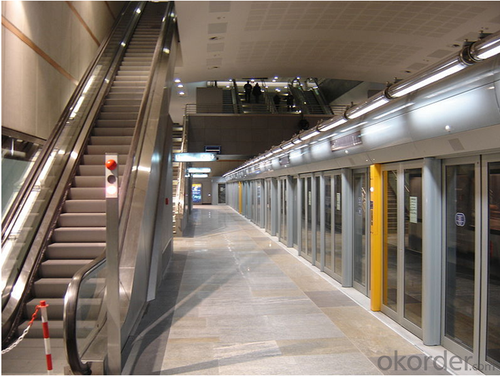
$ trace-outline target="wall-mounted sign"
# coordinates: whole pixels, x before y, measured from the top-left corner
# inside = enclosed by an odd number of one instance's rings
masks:
[[[192,184],[192,202],[195,204],[201,203],[202,199],[202,184]]]
[[[279,164],[282,166],[286,166],[290,164],[290,160],[289,155],[287,155],[281,158],[279,158]]]
[[[217,157],[215,153],[175,153],[174,156],[174,161],[177,162],[205,162],[216,161]]]
[[[331,140],[331,149],[332,151],[339,150],[343,149],[362,144],[361,136],[361,132],[357,130],[357,132]]]
[[[466,222],[466,217],[464,213],[458,212],[455,215],[455,222],[456,226],[463,227],[465,226]]]
[[[209,173],[211,172],[211,168],[209,167],[190,167],[187,169],[188,173]]]
[[[418,223],[418,197],[414,196],[410,196],[410,204],[409,202],[410,208],[410,218],[409,218],[411,223]]]

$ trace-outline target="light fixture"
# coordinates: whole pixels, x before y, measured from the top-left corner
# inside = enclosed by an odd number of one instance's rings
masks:
[[[343,118],[342,118],[330,123],[326,123],[322,125],[319,126],[319,131],[324,132],[339,126],[347,122],[347,120]]]
[[[431,67],[423,73],[412,79],[408,79],[399,83],[393,85],[387,89],[387,94],[391,97],[398,98],[424,87],[464,69],[467,65],[461,62],[460,57],[456,56],[454,58],[450,59],[443,63],[439,63]]]
[[[500,43],[499,32],[494,34],[490,35],[483,39],[473,44],[470,51],[471,55],[476,59],[484,60],[495,55],[500,53]]]
[[[321,133],[317,130],[315,130],[311,132],[303,135],[299,135],[300,139],[302,140],[306,140],[311,138]]]
[[[186,170],[190,173],[209,173],[211,172],[211,168],[209,167],[190,167]]]
[[[359,117],[375,109],[384,105],[389,102],[389,99],[386,97],[384,92],[378,93],[376,98],[371,98],[365,102],[350,109],[346,111],[345,116],[350,119],[354,119]]]

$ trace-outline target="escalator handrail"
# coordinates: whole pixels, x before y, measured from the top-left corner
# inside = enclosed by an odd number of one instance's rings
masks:
[[[151,93],[151,90],[159,61],[162,53],[164,53],[163,48],[165,41],[165,35],[169,25],[169,16],[172,14],[174,6],[172,0],[168,4],[164,19],[158,40],[156,45],[151,67],[151,72],[153,72],[148,79],[141,102],[134,132],[130,148],[130,152],[127,158],[126,167],[122,180],[122,184],[120,187],[120,208],[122,208],[125,200],[132,171],[136,156],[137,148],[139,144],[139,140],[143,129],[146,112],[149,108],[148,104]]]
[[[98,258],[78,271],[73,277],[67,289],[64,301],[64,309],[63,326],[64,342],[66,350],[66,357],[73,374],[91,374],[90,364],[82,362],[78,354],[77,327],[76,313],[78,305],[78,297],[81,284],[85,277],[93,272],[104,264],[106,260],[104,251]]]
[[[74,374],[91,374],[90,363],[83,363],[79,355],[77,339],[77,313],[79,292],[85,277],[91,274],[106,262],[106,250],[98,258],[78,271],[74,276],[66,292],[64,304],[64,339],[68,363],[71,369]],[[122,179],[122,183],[120,187],[120,197],[126,197],[129,187],[129,181],[131,176],[132,164],[136,164],[135,155],[139,142],[141,132],[136,129],[142,130],[146,112],[146,107],[148,107],[151,88],[154,81],[153,77],[155,76],[165,41],[165,36],[169,26],[169,22],[163,22],[162,27],[153,58],[151,69],[152,73],[149,77],[141,104],[129,155],[127,159],[126,169]],[[125,213],[129,210],[124,210],[126,199],[120,199],[119,209],[120,207],[119,226],[121,227],[123,223],[127,223],[125,217]],[[169,2],[165,15],[171,14],[173,10],[173,2]],[[103,323],[98,323],[101,328]]]

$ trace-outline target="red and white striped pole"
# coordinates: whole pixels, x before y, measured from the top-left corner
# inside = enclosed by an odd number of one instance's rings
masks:
[[[48,305],[46,303],[43,299],[40,303],[42,323],[44,341],[45,351],[46,356],[47,370],[48,374],[52,374],[53,367],[52,364],[52,359],[50,341],[49,329],[48,325],[47,310]]]

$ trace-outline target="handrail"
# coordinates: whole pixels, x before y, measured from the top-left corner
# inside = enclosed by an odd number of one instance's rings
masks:
[[[78,354],[78,345],[76,336],[77,326],[76,313],[78,305],[78,296],[81,284],[85,277],[104,264],[106,260],[104,251],[100,256],[85,267],[79,270],[74,276],[67,289],[64,301],[64,318],[63,316],[64,340],[68,363],[74,375],[75,374],[91,374],[90,364],[82,362]],[[97,327],[101,327],[102,323],[98,323]]]
[[[126,216],[128,216],[129,210],[124,210],[125,206],[130,206],[130,202],[127,201],[127,196],[133,165],[136,161],[137,149],[139,145],[139,139],[142,134],[147,111],[153,83],[156,75],[159,62],[162,54],[167,32],[170,31],[170,23],[166,22],[173,10],[173,2],[169,2],[153,57],[152,65],[151,69],[153,73],[149,77],[141,103],[141,107],[138,117],[129,155],[127,159],[126,170],[123,176],[120,188],[121,197],[119,205],[120,210],[119,225],[121,228],[127,221]],[[105,263],[105,251],[100,257],[78,271],[73,278],[67,290],[64,306],[64,335],[68,361],[71,369],[74,373],[86,374],[90,373],[90,365],[81,361],[78,352],[78,347],[76,331],[76,322],[79,292],[82,283],[85,277],[89,275],[98,268]],[[141,2],[142,10],[145,6],[145,2]],[[96,326],[102,327],[102,322]],[[101,316],[104,321],[106,316]]]
[[[132,172],[132,165],[135,159],[140,136],[143,128],[146,111],[150,109],[147,105],[149,101],[151,89],[156,73],[156,68],[162,53],[164,53],[163,46],[165,39],[165,33],[167,29],[168,22],[166,22],[173,9],[173,3],[169,1],[165,16],[163,19],[162,28],[160,32],[160,36],[157,42],[152,62],[152,68],[153,74],[149,76],[144,92],[143,97],[141,101],[140,108],[130,148],[130,152],[127,159],[126,168],[123,175],[122,182],[123,182],[120,188],[120,210],[128,192],[128,185],[130,180],[130,176]]]

